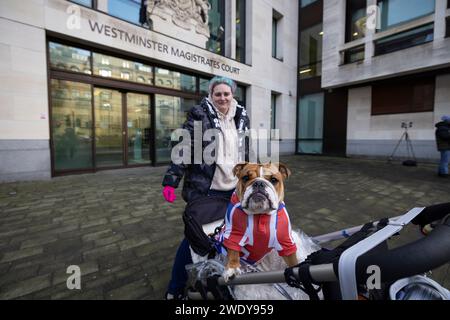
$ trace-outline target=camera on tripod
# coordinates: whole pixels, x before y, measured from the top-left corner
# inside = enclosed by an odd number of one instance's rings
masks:
[[[392,161],[397,150],[402,141],[405,140],[406,144],[406,148],[407,154],[408,159],[401,163],[405,166],[417,166],[417,163],[413,148],[411,141],[409,137],[408,128],[412,128],[413,124],[413,122],[412,121],[408,122],[404,120],[401,124],[401,128],[405,129],[399,140],[392,153],[388,159],[388,162]],[[412,160],[411,158],[412,155]]]
[[[401,123],[401,128],[406,128],[404,129],[408,128],[412,128],[413,124],[413,122],[408,122],[410,123],[404,122]]]

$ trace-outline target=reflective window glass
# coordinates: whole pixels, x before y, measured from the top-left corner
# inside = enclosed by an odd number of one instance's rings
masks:
[[[270,128],[272,129],[276,129],[276,101],[277,95],[275,94],[271,94],[271,115]]]
[[[245,20],[246,10],[245,12],[246,0],[236,0],[236,60],[245,63]]]
[[[298,129],[297,133],[298,145],[298,153],[315,153],[320,154],[322,153],[323,137],[323,118],[324,96],[323,92],[318,94],[314,94],[301,97],[299,102],[298,111]]]
[[[128,93],[126,94],[127,112],[127,121],[128,143],[128,164],[141,164],[150,163],[150,128],[151,124],[150,115],[150,96],[144,94]]]
[[[196,77],[194,76],[184,74],[179,72],[171,71],[166,69],[160,68],[155,68],[155,77],[156,85],[159,86],[174,89],[181,90],[194,93],[196,92]]]
[[[89,169],[93,167],[92,156],[92,105],[91,86],[87,84],[76,82],[51,79],[51,89],[52,115],[51,119],[52,135],[53,157],[54,167],[55,171],[79,169]]]
[[[122,19],[135,24],[141,24],[140,19],[141,0],[108,0],[108,13],[111,15]]]
[[[122,110],[122,95],[120,91],[101,88],[95,88],[94,92],[95,118],[96,153],[96,167],[104,167],[119,166],[123,165],[123,136],[122,119],[123,115]]]
[[[94,69],[94,74],[99,75],[103,77],[109,77],[117,79],[144,83],[149,84],[153,84],[153,76],[152,67],[138,62],[129,61],[127,60],[97,53],[93,53]]]
[[[172,146],[171,137],[173,130],[180,128],[187,118],[187,114],[190,109],[197,104],[197,101],[190,99],[185,99],[177,97],[162,95],[155,95],[156,137],[155,143],[156,153],[156,161],[160,163],[163,162],[169,162],[171,158],[171,152]]]
[[[236,91],[234,95],[234,98],[241,106],[246,107],[245,105],[246,101],[246,87],[238,85],[236,89]]]
[[[92,0],[69,0],[72,2],[83,5],[88,7],[92,7]]]
[[[299,72],[300,74],[300,78],[303,79],[321,75],[322,44],[322,38],[323,34],[322,29],[322,24],[318,24],[310,28],[303,30],[300,35],[300,68]]]
[[[201,95],[204,96],[208,96],[209,94],[209,79],[200,78],[199,81],[199,86],[200,86],[199,90]]]
[[[419,18],[423,16],[428,15],[434,12],[435,8],[435,0],[382,0],[378,1],[378,5],[381,11],[381,31],[385,30],[402,23]]]
[[[215,53],[223,55],[224,53],[224,47],[225,25],[225,9],[224,7],[225,1],[219,0],[208,0],[211,6],[209,13],[209,20],[208,24],[210,32],[210,37],[206,44],[207,50],[211,51]]]
[[[81,49],[52,42],[49,42],[50,66],[54,68],[75,72],[80,72],[82,73],[91,74],[91,55],[90,51]]]
[[[348,0],[346,4],[346,13],[347,17],[346,22],[346,42],[348,42],[361,38],[365,37],[366,27],[366,21],[367,17],[366,10],[366,4],[367,6],[366,0]]]
[[[414,46],[433,41],[434,35],[434,24],[433,23],[426,25],[393,35],[375,41],[375,55],[379,55],[388,53],[408,48]]]
[[[304,7],[310,4],[315,2],[316,1],[318,0],[301,0],[301,7]]]

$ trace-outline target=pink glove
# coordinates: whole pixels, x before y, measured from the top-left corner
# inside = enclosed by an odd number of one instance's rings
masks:
[[[173,187],[169,186],[165,186],[163,189],[163,195],[166,201],[172,203],[175,201],[176,197],[175,193],[175,189]]]

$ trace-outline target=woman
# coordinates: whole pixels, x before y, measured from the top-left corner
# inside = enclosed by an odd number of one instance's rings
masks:
[[[184,177],[182,197],[188,203],[200,197],[219,195],[230,199],[236,185],[237,179],[232,172],[233,167],[239,162],[248,159],[248,144],[245,140],[245,133],[249,128],[249,119],[245,109],[233,98],[236,88],[234,81],[225,77],[214,77],[209,84],[209,96],[203,99],[200,105],[192,108],[188,114],[187,120],[182,127],[189,130],[192,140],[194,136],[194,120],[202,123],[202,134],[209,129],[218,129],[218,137],[215,161],[210,164],[203,159],[201,164],[177,164],[171,163],[163,179],[163,195],[166,200],[171,203],[176,199],[175,190],[178,186],[180,181]],[[188,275],[184,266],[192,262],[188,241],[184,239],[177,251],[172,271],[172,277],[165,299],[183,299]],[[202,153],[213,142],[202,140]]]
[[[445,115],[440,119],[443,120],[435,125],[436,129],[435,134],[436,138],[437,148],[441,155],[440,160],[438,171],[438,176],[444,178],[449,176],[448,166],[450,157],[450,115]]]

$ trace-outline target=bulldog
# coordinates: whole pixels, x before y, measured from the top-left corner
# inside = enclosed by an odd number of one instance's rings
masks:
[[[255,263],[259,261],[274,248],[289,267],[298,264],[296,253],[297,247],[293,239],[289,217],[284,204],[284,180],[290,176],[291,172],[284,164],[278,163],[261,164],[251,163],[241,163],[234,166],[233,173],[239,179],[225,218],[225,229],[223,233],[222,242],[227,251],[227,260],[223,276],[226,281],[241,273],[240,262],[241,257],[250,263]]]

